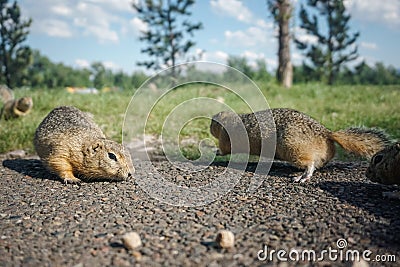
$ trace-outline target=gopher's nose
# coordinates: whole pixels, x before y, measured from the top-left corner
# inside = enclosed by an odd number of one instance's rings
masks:
[[[131,178],[132,176],[132,174],[130,173],[128,173],[128,178]]]

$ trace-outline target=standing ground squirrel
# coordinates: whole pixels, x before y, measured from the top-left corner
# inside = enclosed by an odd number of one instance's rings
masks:
[[[14,95],[12,91],[8,87],[4,85],[0,85],[0,98],[4,104],[3,107],[0,112],[0,119],[4,116],[4,120],[8,120],[12,118],[16,118],[27,115],[31,110],[33,106],[33,102],[31,97],[24,97],[17,99],[14,98]]]
[[[232,112],[223,111],[213,116],[210,128],[211,134],[219,140],[219,150],[222,155],[231,154],[231,144],[237,144],[234,153],[246,152],[246,148],[242,148],[237,143],[243,144],[244,137],[249,147],[247,150],[251,154],[256,155],[260,155],[262,142],[272,136],[272,128],[267,126],[274,120],[276,131],[276,143],[275,158],[281,160],[286,161],[306,171],[301,176],[294,178],[295,182],[304,182],[310,179],[315,169],[319,168],[323,166],[332,159],[335,154],[335,149],[334,142],[336,142],[346,150],[365,157],[369,158],[382,149],[390,142],[383,132],[376,129],[358,128],[351,128],[334,132],[331,131],[309,116],[296,110],[284,108],[277,108],[275,109],[265,110],[247,114],[236,114]],[[247,131],[239,133],[235,132],[241,127]],[[264,130],[260,134],[260,128]]]
[[[134,172],[130,157],[125,151],[122,145],[107,139],[99,127],[93,120],[89,114],[85,113],[74,107],[62,106],[51,111],[40,124],[36,131],[34,139],[34,145],[37,153],[48,170],[56,174],[66,183],[79,183],[81,177],[90,180],[96,179],[115,180],[124,180],[132,176],[130,169]]]

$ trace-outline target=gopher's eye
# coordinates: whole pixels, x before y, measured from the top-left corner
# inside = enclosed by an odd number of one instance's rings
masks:
[[[108,157],[113,160],[116,161],[117,161],[117,158],[115,154],[113,153],[108,153]]]
[[[372,159],[372,163],[375,165],[381,162],[383,158],[383,155],[381,154],[377,154],[379,155],[375,155]]]

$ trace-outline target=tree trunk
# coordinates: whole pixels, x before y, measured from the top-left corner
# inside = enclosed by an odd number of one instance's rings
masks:
[[[278,0],[279,8],[278,23],[279,29],[279,33],[278,40],[279,44],[278,57],[279,64],[277,72],[277,79],[284,87],[289,88],[292,86],[293,76],[293,67],[291,62],[290,51],[290,37],[289,24],[292,10],[290,0]]]

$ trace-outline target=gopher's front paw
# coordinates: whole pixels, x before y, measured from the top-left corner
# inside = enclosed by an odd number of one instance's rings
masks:
[[[293,178],[293,182],[298,183],[304,183],[310,180],[310,176],[309,178],[308,176],[303,174],[303,175],[298,176]]]
[[[78,184],[78,186],[81,182],[81,180],[75,177],[67,177],[63,178],[63,180],[65,183],[66,184]]]

